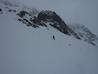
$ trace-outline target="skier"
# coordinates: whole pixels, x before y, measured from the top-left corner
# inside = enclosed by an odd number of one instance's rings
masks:
[[[0,14],[3,14],[3,12],[1,8],[0,9]]]
[[[55,36],[53,34],[53,38],[55,41]]]
[[[0,9],[0,13],[2,11],[1,7]]]

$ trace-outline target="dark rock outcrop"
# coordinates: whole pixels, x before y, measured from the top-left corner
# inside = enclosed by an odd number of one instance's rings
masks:
[[[69,30],[68,32],[68,27],[64,21],[59,17],[61,16],[59,16],[53,11],[45,10],[47,11],[42,11],[38,14],[37,18],[39,22],[41,21],[46,22],[52,22],[52,25],[51,23],[48,25],[50,25],[55,28],[59,30],[60,31],[65,34],[70,35]]]
[[[22,18],[27,14],[30,14],[26,11],[20,11],[17,15]]]
[[[63,33],[69,35],[73,34],[77,39],[81,39],[80,38],[73,30],[69,28],[67,24],[62,20],[60,16],[59,16],[53,11],[45,10],[47,11],[42,11],[39,13],[37,19],[39,23],[41,21],[46,22],[52,22],[52,25],[51,23],[48,25],[50,25],[58,30]]]
[[[49,23],[49,25],[61,32],[68,35],[74,35],[74,37],[78,38],[76,39],[80,39],[80,38],[73,30],[69,28],[67,24],[62,20],[60,16],[53,11],[48,10],[44,11],[38,12],[40,13],[36,16],[34,16],[30,18],[29,19],[25,17],[25,16],[30,16],[30,13],[26,11],[20,11],[17,15],[21,18],[23,23],[27,24],[27,26],[31,26],[35,28],[39,27],[40,26],[48,27],[46,26],[48,26],[47,23]],[[24,20],[24,16],[25,18]]]

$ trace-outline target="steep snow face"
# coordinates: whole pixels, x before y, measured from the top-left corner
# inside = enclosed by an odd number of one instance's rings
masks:
[[[36,28],[28,27],[18,21],[17,22],[17,18],[16,13],[10,12],[12,13],[5,12],[2,14],[0,14],[0,61],[0,74],[98,74],[98,48],[97,46],[93,46],[82,41],[76,39],[70,36],[64,34],[50,26],[47,27],[49,28],[44,27]],[[55,41],[53,38],[53,35],[55,37]],[[9,11],[5,9],[4,11],[5,11]],[[3,8],[2,6],[1,8]],[[4,13],[6,13],[5,15]]]

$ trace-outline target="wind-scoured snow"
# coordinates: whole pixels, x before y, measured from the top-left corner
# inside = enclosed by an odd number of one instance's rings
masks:
[[[10,9],[4,8],[7,6],[0,4],[0,8],[4,11],[1,12],[4,14],[0,14],[0,74],[98,74],[98,47],[96,42],[96,46],[94,46],[84,41],[78,39],[71,35],[64,34],[60,31],[48,24],[51,22],[47,22],[48,27],[38,26],[41,28],[26,27],[27,23],[24,24],[16,19],[20,18],[16,15],[22,8],[16,8],[16,12],[11,11],[10,13],[9,10]],[[80,29],[75,27],[77,27],[76,25],[74,26],[70,26],[77,34],[81,33],[85,33],[83,35],[85,36],[80,38],[83,39],[88,39],[85,34],[86,33],[88,33],[84,31],[85,27],[81,28],[79,25]],[[11,10],[15,9],[13,8],[15,7],[11,7]],[[23,17],[29,19],[30,17],[26,16],[28,17]],[[55,39],[54,41],[53,37],[54,35]],[[92,33],[89,34],[92,35]],[[95,38],[97,39],[96,36]],[[86,30],[88,30],[87,28]]]

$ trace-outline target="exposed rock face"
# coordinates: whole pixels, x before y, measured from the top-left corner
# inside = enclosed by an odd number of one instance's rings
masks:
[[[33,19],[36,20],[37,24],[39,21],[39,25],[40,24],[46,25],[44,24],[48,22],[49,24],[50,22],[49,26],[50,25],[58,30],[63,33],[68,35],[72,35],[70,34],[74,35],[74,37],[78,38],[76,39],[80,39],[80,38],[73,30],[68,27],[66,23],[62,20],[60,16],[59,16],[53,11],[45,10],[47,11],[41,11],[38,15],[38,16]],[[40,23],[43,22],[45,23]],[[33,22],[34,22],[34,21],[33,20]]]
[[[39,12],[39,14],[38,15],[33,17],[29,19],[24,18],[26,19],[25,20],[23,20],[27,22],[27,20],[33,23],[29,25],[31,25],[31,26],[35,24],[38,26],[43,26],[47,27],[47,23],[46,25],[47,22],[51,24],[48,24],[55,28],[64,33],[65,34],[71,35],[70,34],[68,31],[68,28],[64,21],[58,16],[55,12],[46,10],[47,11],[43,11]],[[26,11],[20,11],[17,15],[22,18],[28,15],[29,16],[31,15]]]
[[[60,17],[61,16],[59,16],[53,11],[45,10],[47,11],[43,11],[39,12],[40,13],[36,16],[30,18],[31,19],[26,19],[26,18],[21,20],[24,22],[22,23],[27,22],[28,22],[28,25],[26,26],[31,26],[35,28],[40,26],[44,26],[47,27],[47,23],[49,23],[49,25],[55,28],[61,32],[68,35],[71,35],[72,32],[74,36],[75,35],[76,38],[79,39],[81,39],[77,36],[76,35],[74,32],[74,31],[71,30],[67,25]],[[30,17],[30,14],[26,11],[20,11],[17,15],[22,18],[26,17],[24,16],[29,16]]]
[[[71,35],[70,34],[68,30],[68,27],[64,21],[59,17],[61,16],[58,16],[55,12],[46,10],[47,11],[41,11],[38,15],[37,19],[38,19],[40,23],[40,21],[47,22],[52,22],[52,24],[50,23],[51,26],[57,29],[65,34]]]
[[[17,15],[22,18],[27,14],[30,14],[28,12],[24,11],[20,11]]]

